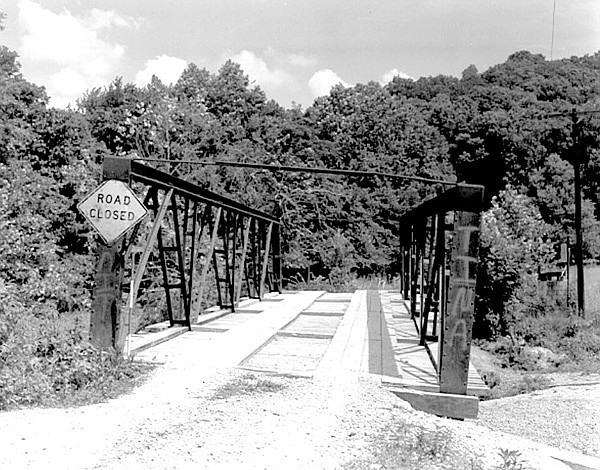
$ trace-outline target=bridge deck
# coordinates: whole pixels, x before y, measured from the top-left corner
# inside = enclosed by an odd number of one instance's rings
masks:
[[[239,367],[252,370],[311,377],[316,380],[357,380],[362,377],[375,377],[396,394],[410,402],[416,408],[442,415],[458,417],[476,417],[479,400],[475,397],[440,394],[434,368],[424,347],[419,346],[417,332],[398,293],[359,290],[352,294],[326,293],[322,291],[289,292],[269,297],[264,301],[248,300],[242,302],[235,313],[216,311],[200,317],[201,324],[194,325],[191,332],[180,328],[172,328],[154,333],[132,335],[131,349],[138,359],[157,362],[172,362],[193,361],[203,368]],[[473,368],[469,380],[469,394],[482,395],[487,389]]]
[[[428,392],[440,392],[435,369],[430,358],[430,353],[434,358],[438,358],[438,342],[427,342],[427,348],[419,345],[419,337],[414,322],[411,318],[406,304],[399,295],[386,292],[381,294],[384,307],[384,311],[388,325],[392,325],[395,332],[396,342],[394,346],[395,357],[401,371],[401,380],[388,380],[389,385],[397,384]],[[480,376],[475,367],[470,363],[467,390],[467,394],[480,397],[488,395],[489,389]]]

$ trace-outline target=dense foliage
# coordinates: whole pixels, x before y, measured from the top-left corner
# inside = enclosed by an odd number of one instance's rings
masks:
[[[347,88],[337,86],[307,109],[285,109],[268,99],[258,87],[252,87],[240,67],[229,61],[214,75],[191,64],[174,86],[164,86],[156,77],[148,87],[140,88],[117,79],[106,90],[91,90],[79,101],[79,113],[89,124],[91,133],[111,154],[170,160],[230,159],[237,161],[359,169],[463,181],[486,185],[488,202],[508,184],[529,197],[549,227],[550,240],[557,243],[573,236],[572,168],[569,162],[573,150],[570,111],[574,106],[583,110],[594,107],[600,93],[600,54],[551,62],[538,55],[522,52],[481,74],[471,65],[460,79],[449,77],[430,77],[413,81],[396,77],[387,87],[374,83]],[[440,189],[420,184],[400,183],[388,180],[327,178],[300,174],[277,174],[179,164],[176,171],[182,176],[218,192],[228,193],[246,203],[282,216],[286,227],[287,263],[288,268],[312,268],[323,276],[339,270],[358,275],[393,272],[396,241],[393,231],[399,213]],[[581,141],[585,141],[590,161],[584,168],[584,222],[586,229],[586,255],[596,257],[600,248],[600,226],[596,217],[600,204],[596,189],[599,163],[596,116],[586,118]],[[343,251],[335,254],[332,245]]]
[[[340,85],[306,109],[281,107],[250,82],[239,66],[228,60],[216,74],[190,64],[176,83],[168,87],[155,78],[144,88],[116,79],[106,88],[89,90],[74,110],[49,109],[45,91],[22,77],[15,53],[0,46],[0,395],[28,389],[21,396],[35,396],[34,390],[71,390],[92,383],[101,364],[85,341],[95,239],[74,209],[76,204],[99,180],[99,164],[105,154],[165,160],[151,164],[284,219],[285,267],[288,276],[311,272],[342,284],[356,276],[393,275],[397,267],[397,220],[402,211],[442,189],[436,186],[387,179],[349,178],[169,164],[179,160],[229,159],[235,161],[357,169],[485,184],[489,210],[484,216],[482,262],[486,288],[481,292],[478,321],[486,335],[507,334],[520,313],[515,308],[529,291],[528,273],[547,257],[553,245],[573,238],[573,131],[570,110],[600,110],[600,54],[553,61],[527,52],[514,53],[507,61],[480,73],[471,65],[460,78],[440,76],[409,80],[397,77],[385,87],[375,82],[345,88]],[[579,135],[580,151],[585,144],[587,162],[583,166],[585,253],[589,257],[600,255],[600,164],[598,115],[585,115]],[[73,378],[51,379],[57,370],[75,370]]]

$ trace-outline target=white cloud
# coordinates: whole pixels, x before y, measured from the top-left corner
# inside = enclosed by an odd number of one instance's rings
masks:
[[[386,85],[392,81],[395,76],[401,77],[399,78],[414,80],[414,78],[405,73],[400,71],[396,68],[393,69],[388,71],[389,72],[384,73],[380,82],[382,85]]]
[[[306,68],[309,67],[314,67],[318,62],[317,58],[311,55],[303,53],[288,53],[282,52],[274,48],[270,47],[265,50],[264,55],[270,59],[280,64],[289,65],[296,67]]]
[[[330,69],[324,69],[313,74],[308,83],[309,88],[315,97],[327,95],[335,85],[340,84],[345,87],[349,86],[340,76]]]
[[[239,53],[228,58],[239,64],[251,81],[254,81],[263,88],[271,88],[269,87],[279,88],[293,83],[293,78],[288,72],[281,68],[270,68],[264,60],[253,52],[247,50],[243,50]]]
[[[288,60],[290,64],[301,67],[311,67],[316,65],[318,61],[314,56],[303,54],[288,54]]]
[[[33,70],[34,80],[45,85],[51,98],[50,105],[62,107],[69,103],[74,103],[87,89],[106,85],[117,74],[126,49],[121,45],[100,37],[98,33],[101,29],[106,30],[116,27],[139,28],[139,20],[120,16],[114,12],[94,9],[86,16],[76,17],[70,11],[65,9],[59,13],[43,8],[39,3],[29,0],[20,0],[18,5],[19,11],[18,18],[22,33],[22,44],[19,51],[24,68]]]
[[[50,88],[55,91],[51,105],[61,108],[67,107],[72,100],[70,98],[73,90],[85,90],[87,87],[86,77],[78,71],[71,68],[63,68],[58,72],[51,75],[50,80]]]
[[[148,60],[144,68],[137,73],[134,81],[137,86],[144,86],[150,83],[152,76],[156,75],[164,84],[169,85],[177,81],[187,66],[187,62],[183,59],[168,56],[163,54],[155,59]]]
[[[113,11],[106,11],[95,8],[92,9],[86,22],[89,27],[93,29],[109,28],[113,26],[127,28],[139,29],[142,23],[140,19],[122,16]]]

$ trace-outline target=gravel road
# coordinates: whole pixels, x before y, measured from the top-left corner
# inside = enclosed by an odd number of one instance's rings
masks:
[[[521,436],[545,444],[594,456],[600,456],[600,385],[580,385],[559,387],[523,395],[480,403],[479,423],[489,428]]]
[[[453,436],[453,446],[468,455],[481,455],[487,469],[499,463],[499,447],[520,450],[532,467],[547,470],[568,468],[547,458],[520,438],[497,433],[475,423],[441,419],[418,412],[370,380],[335,382],[267,375],[232,369],[213,371],[200,369],[196,366],[179,364],[171,368],[159,366],[149,381],[130,394],[106,403],[70,409],[34,409],[0,413],[0,468],[15,469],[200,469],[224,468],[265,469],[333,469],[342,467],[344,463],[368,455],[370,438],[387,426],[405,426],[434,429],[447,428]],[[514,399],[522,408],[516,408],[520,414],[534,403],[541,405],[544,394]],[[492,402],[482,406],[482,423],[493,428]],[[585,402],[592,404],[598,387],[585,391]],[[552,390],[545,393],[559,400],[566,391]],[[512,408],[511,402],[507,399],[498,401],[507,411]],[[592,432],[593,418],[589,418],[589,427],[584,432]],[[498,429],[517,431],[521,429],[505,428],[503,423]],[[540,415],[540,419],[551,419],[551,414]],[[540,421],[539,425],[547,429],[552,426]],[[585,450],[597,449],[597,441]],[[577,429],[579,422],[567,421]],[[577,388],[578,395],[585,390]]]

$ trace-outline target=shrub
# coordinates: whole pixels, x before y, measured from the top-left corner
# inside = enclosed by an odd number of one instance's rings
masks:
[[[124,360],[120,356],[99,351],[93,347],[87,340],[84,326],[80,321],[63,318],[53,309],[53,305],[43,304],[38,307],[38,316],[18,302],[5,285],[0,288],[0,319],[0,411],[23,406],[51,405],[59,403],[72,403],[77,401],[77,397],[72,394],[88,390],[93,392],[93,400],[103,399],[113,394],[112,388],[116,381],[135,377],[141,371],[140,366]]]
[[[543,221],[538,209],[528,197],[509,187],[492,200],[492,207],[482,215],[482,221],[479,284],[474,332],[477,337],[484,338],[513,334],[518,323],[531,311],[544,310],[546,301],[537,295],[537,267],[549,260],[553,252],[552,246],[547,240],[550,229]]]

